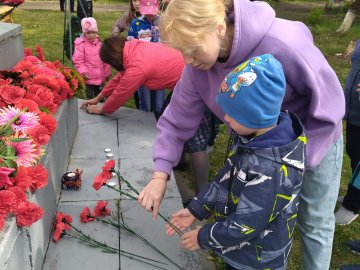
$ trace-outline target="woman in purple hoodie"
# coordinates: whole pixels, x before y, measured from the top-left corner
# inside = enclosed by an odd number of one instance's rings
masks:
[[[334,211],[339,187],[343,154],[342,119],[345,109],[344,95],[339,80],[319,49],[314,45],[312,36],[308,28],[302,23],[276,18],[274,11],[266,2],[242,0],[172,0],[161,17],[160,26],[161,40],[180,51],[183,55],[187,65],[174,90],[172,100],[157,124],[159,131],[154,147],[154,172],[151,180],[139,195],[138,202],[156,218],[159,207],[165,193],[171,170],[180,158],[184,142],[193,135],[199,123],[205,107],[207,106],[222,120],[225,113],[216,105],[215,98],[223,79],[233,68],[251,57],[262,54],[271,54],[282,64],[286,78],[286,92],[281,108],[297,113],[305,127],[308,139],[307,144],[307,166],[301,191],[298,218],[302,240],[303,270],[324,270],[329,269],[335,224]]]

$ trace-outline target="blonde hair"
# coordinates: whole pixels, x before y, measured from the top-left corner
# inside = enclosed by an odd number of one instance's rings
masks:
[[[160,17],[159,29],[162,42],[165,43],[187,55],[191,55],[201,50],[206,50],[206,44],[204,44],[204,36],[216,30],[217,24],[225,22],[227,8],[232,5],[232,1],[226,0],[226,2],[223,0],[171,0],[167,7]]]

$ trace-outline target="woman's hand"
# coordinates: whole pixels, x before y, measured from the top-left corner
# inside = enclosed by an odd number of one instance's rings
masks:
[[[150,181],[141,192],[138,197],[138,200],[139,204],[149,212],[152,212],[153,219],[156,220],[161,202],[164,196],[167,186],[167,182],[168,176],[166,173],[160,172],[154,172],[154,173]]]
[[[171,223],[175,225],[176,227],[182,231],[186,229],[192,225],[196,219],[190,212],[188,209],[182,209],[172,215]],[[174,233],[175,232],[173,228],[167,224],[166,227],[166,233],[170,236],[172,236]]]
[[[98,99],[99,95],[98,96],[92,99],[86,100],[82,102],[84,103],[82,103],[80,108],[83,109],[88,109],[86,108],[90,105],[94,105],[98,104],[100,99]]]
[[[360,82],[357,86],[356,91],[360,93]]]
[[[198,250],[200,247],[198,243],[198,233],[201,228],[201,226],[198,226],[196,229],[184,234],[181,238],[181,241],[183,248],[193,251]]]
[[[86,109],[87,113],[101,115],[99,114],[103,114],[101,107],[102,106],[92,105],[87,105]]]

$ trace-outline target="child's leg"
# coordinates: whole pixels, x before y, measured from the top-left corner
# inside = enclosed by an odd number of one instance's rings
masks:
[[[143,86],[141,86],[138,91],[139,97],[139,109],[145,111],[151,111],[151,102],[150,91],[147,87]]]
[[[86,97],[87,99],[91,99],[95,97],[94,94],[94,85],[88,85],[87,83],[86,88]]]
[[[100,85],[94,85],[93,88],[94,97],[98,96],[102,89],[102,86]]]
[[[195,194],[199,193],[199,191],[203,189],[208,183],[209,162],[209,157],[207,151],[205,150],[206,151],[195,152],[190,154],[191,159],[191,163],[194,174],[195,180]]]
[[[156,118],[158,119],[159,116],[163,105],[165,101],[165,90],[152,90],[154,91],[150,91],[151,97],[151,109],[154,113]]]

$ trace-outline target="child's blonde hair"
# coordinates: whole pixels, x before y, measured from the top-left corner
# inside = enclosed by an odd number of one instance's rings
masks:
[[[179,50],[184,54],[191,55],[201,50],[206,50],[206,44],[204,44],[204,36],[216,30],[217,24],[225,22],[227,7],[233,4],[232,0],[171,0],[166,9],[161,15],[159,25],[160,35],[162,42],[168,44],[172,47]]]

